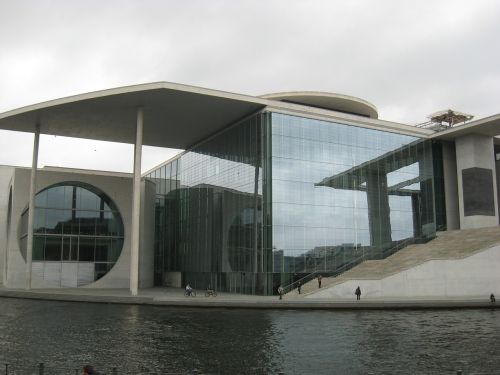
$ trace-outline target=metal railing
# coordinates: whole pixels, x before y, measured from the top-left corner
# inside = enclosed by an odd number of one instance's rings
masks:
[[[330,271],[319,270],[312,272],[298,280],[295,281],[290,284],[283,287],[285,294],[297,288],[299,282],[303,285],[308,282],[320,275],[323,277],[336,277],[350,269],[366,260],[364,255],[360,255],[360,256],[348,262],[341,265],[334,270]]]
[[[387,249],[382,251],[382,255],[381,259],[385,259],[390,256],[394,254],[400,250],[412,244],[414,244],[418,241],[415,237],[411,237],[403,240],[398,241],[398,243],[390,248]]]
[[[365,252],[362,255],[348,262],[343,264],[332,271],[316,270],[297,280],[283,287],[285,294],[297,288],[299,284],[303,285],[320,275],[324,277],[337,277],[356,266],[367,260],[373,260],[373,258],[368,258]],[[425,243],[435,238],[436,237],[426,238],[423,237],[419,238],[411,237],[399,241],[388,249],[382,250],[380,259],[385,259],[402,249],[412,244],[419,243]]]

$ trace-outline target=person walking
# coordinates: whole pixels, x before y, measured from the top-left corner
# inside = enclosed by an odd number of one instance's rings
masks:
[[[320,273],[317,277],[318,283],[318,288],[321,288],[322,279],[322,275]]]
[[[284,290],[281,284],[278,288],[279,299],[282,300],[282,297],[284,293]]]
[[[299,279],[297,286],[298,294],[301,294],[301,287],[302,285],[300,280]]]
[[[355,291],[355,293],[358,301],[359,299],[360,301],[361,291],[360,286],[358,286]]]

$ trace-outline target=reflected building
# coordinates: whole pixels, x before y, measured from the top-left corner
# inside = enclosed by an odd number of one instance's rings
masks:
[[[268,295],[274,293],[278,285],[286,285],[308,274],[334,275],[368,259],[383,259],[407,245],[432,240],[438,231],[498,225],[496,154],[493,135],[497,118],[483,120],[438,132],[379,120],[376,108],[365,100],[334,94],[300,92],[247,97],[164,84],[160,87],[137,89],[151,104],[144,107],[145,145],[182,146],[185,151],[142,175],[139,210],[126,198],[133,176],[102,175],[100,181],[72,176],[59,170],[58,178],[36,190],[32,259],[34,274],[39,266],[60,268],[59,286],[65,286],[69,277],[74,286],[123,287],[138,277],[140,287],[192,285],[196,288],[212,287],[225,292]],[[26,262],[28,211],[26,191],[14,210],[10,206],[16,189],[12,182],[1,187],[11,195],[5,206],[8,237],[4,259],[4,284],[19,285],[24,275],[15,276]],[[90,109],[77,103],[66,109],[76,118],[83,116],[82,124],[97,118],[85,116]],[[25,120],[14,115],[0,118],[0,125],[6,129],[9,118],[23,125]],[[162,103],[161,88],[178,106]],[[78,275],[81,267],[89,270],[82,282],[68,267]],[[139,233],[139,245],[134,248],[130,233]],[[118,93],[130,103],[137,99],[124,91]],[[106,109],[105,95],[96,96],[95,101],[103,100],[101,111]],[[470,152],[477,156],[473,162],[465,162]],[[102,134],[103,139],[122,136]],[[186,112],[190,105],[200,109]],[[485,182],[478,188],[473,181]],[[138,256],[137,267],[131,259]]]
[[[401,243],[425,242],[435,236],[437,225],[433,190],[442,178],[435,183],[433,162],[442,163],[438,155],[433,155],[432,142],[412,136],[356,126],[265,111],[242,121],[149,173],[145,177],[155,182],[157,189],[157,211],[164,213],[157,223],[170,223],[157,228],[156,252],[160,258],[171,258],[155,271],[157,283],[168,278],[183,278],[197,285],[215,284],[219,289],[235,292],[269,294],[280,284],[287,284],[297,278],[313,272],[332,274],[356,260],[381,259],[395,251]]]

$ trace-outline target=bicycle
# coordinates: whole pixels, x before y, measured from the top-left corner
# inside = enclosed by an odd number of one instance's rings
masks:
[[[189,293],[186,289],[184,295],[184,296],[189,297],[189,296],[194,297],[196,297],[196,292],[193,288]]]
[[[216,297],[217,297],[217,292],[215,290],[208,289],[205,293],[205,297],[211,297],[209,296]]]

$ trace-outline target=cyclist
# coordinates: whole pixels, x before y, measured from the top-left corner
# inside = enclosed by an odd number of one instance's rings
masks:
[[[215,297],[217,295],[215,291],[212,289],[211,285],[209,285],[206,290],[206,293],[205,293],[207,297],[209,296],[213,296]]]
[[[193,290],[189,283],[187,283],[185,288],[185,292],[187,296],[191,296]]]

